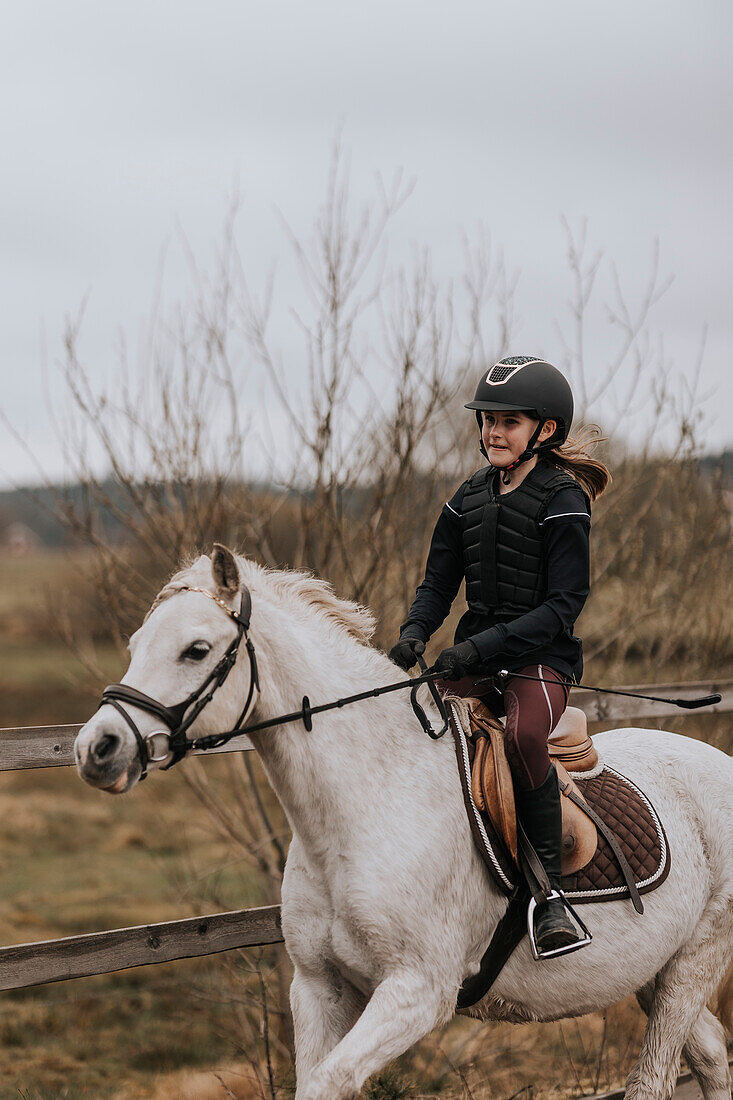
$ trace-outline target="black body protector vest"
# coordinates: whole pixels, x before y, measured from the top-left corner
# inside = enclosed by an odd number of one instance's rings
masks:
[[[502,496],[498,492],[498,481],[491,466],[481,469],[470,478],[464,492],[461,513],[462,540],[467,602],[470,610],[480,615],[490,615],[498,622],[509,621],[539,606],[547,595],[546,564],[544,560],[541,525],[551,499],[560,489],[570,487],[579,488],[578,482],[568,474],[540,460],[517,488]],[[586,495],[589,512],[590,502]]]

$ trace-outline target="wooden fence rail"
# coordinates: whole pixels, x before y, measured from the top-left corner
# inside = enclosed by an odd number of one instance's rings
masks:
[[[82,724],[7,728],[0,729],[0,772],[47,767],[69,766],[74,764],[73,744]],[[193,755],[207,755],[252,749],[252,744],[245,735],[233,739],[225,745],[211,750],[197,750]]]
[[[73,765],[73,744],[81,724],[10,728],[0,729],[0,772],[33,768]],[[625,721],[632,718],[643,719],[664,717],[689,713],[666,704],[614,696],[600,695],[585,689],[572,689],[571,704],[584,710],[590,722]],[[698,713],[704,715],[733,711],[733,679],[692,682],[681,684],[656,684],[626,687],[622,689],[642,693],[676,697],[680,696],[693,697],[719,693],[722,697],[721,702]],[[194,755],[208,755],[253,749],[247,736],[241,736],[216,749],[198,752]]]
[[[268,945],[282,942],[279,905],[225,912],[163,923],[124,928],[0,948],[0,991],[106,973],[137,966],[208,955],[236,948]],[[73,743],[81,725],[80,724],[0,729],[0,771],[73,765]],[[684,712],[665,704],[596,694],[582,689],[574,689],[570,702],[584,709],[591,723],[663,717]],[[701,714],[724,713],[733,710],[733,679],[679,684],[659,684],[629,687],[624,690],[675,697],[721,693],[721,703],[705,709]],[[252,744],[244,735],[213,751],[217,753],[252,749]]]
[[[101,974],[138,966],[203,956],[237,948],[268,945],[282,942],[279,905],[225,912],[168,922],[117,929],[0,948],[0,990],[23,988],[35,985]]]

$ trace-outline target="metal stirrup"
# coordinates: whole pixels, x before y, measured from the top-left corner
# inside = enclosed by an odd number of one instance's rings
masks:
[[[553,888],[546,871],[520,822],[518,822],[519,863],[531,894],[527,911],[527,927],[532,955],[535,960],[554,958],[577,950],[591,943],[592,936],[589,930],[561,890]],[[536,943],[535,924],[537,906],[554,899],[560,899],[573,920],[579,933],[579,938],[573,943],[541,952]]]

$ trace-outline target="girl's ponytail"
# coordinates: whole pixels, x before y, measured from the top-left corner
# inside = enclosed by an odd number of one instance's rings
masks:
[[[587,448],[596,446],[604,440],[597,425],[592,425],[582,429],[579,434],[569,437],[564,443],[545,452],[544,457],[554,465],[567,472],[577,480],[593,501],[607,488],[612,479],[608,468],[601,462],[591,457],[587,452]]]

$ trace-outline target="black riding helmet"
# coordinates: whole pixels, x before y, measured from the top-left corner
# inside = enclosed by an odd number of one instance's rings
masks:
[[[507,473],[540,452],[559,445],[567,439],[572,421],[574,409],[573,395],[568,382],[559,370],[546,361],[534,357],[520,356],[502,359],[481,376],[473,401],[463,407],[475,410],[479,428],[481,452],[488,458],[481,435],[482,423],[481,411],[524,411],[540,421],[528,444],[527,449],[516,462],[506,469]],[[548,419],[557,420],[557,431],[539,447],[535,445],[543,424]]]

